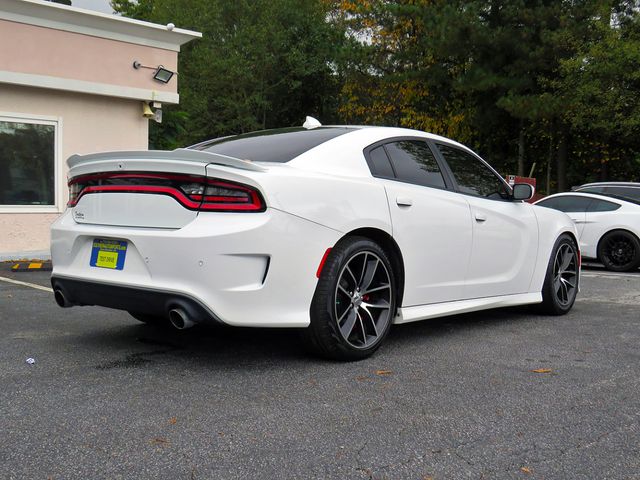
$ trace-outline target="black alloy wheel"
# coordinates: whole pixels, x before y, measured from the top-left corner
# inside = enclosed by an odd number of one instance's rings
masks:
[[[618,230],[607,233],[600,241],[598,247],[598,257],[607,270],[622,272],[637,269],[640,264],[640,243],[637,237],[630,233],[622,230]]]
[[[540,307],[543,312],[552,315],[563,315],[570,311],[575,301],[578,291],[580,269],[578,248],[573,238],[567,234],[563,234],[556,241],[550,257],[542,290],[543,301]]]
[[[575,298],[577,290],[578,270],[578,259],[574,247],[567,242],[560,245],[556,252],[553,268],[553,291],[557,301],[561,306],[565,307],[572,303]]]
[[[372,355],[379,347],[390,329],[396,309],[396,298],[395,281],[391,263],[385,251],[378,244],[367,238],[354,236],[344,238],[333,248],[324,265],[310,309],[311,322],[309,327],[302,332],[302,337],[308,349],[322,357],[340,360],[359,360]]]
[[[365,349],[379,341],[380,332],[386,331],[387,325],[391,320],[390,302],[392,297],[390,275],[382,260],[375,253],[366,250],[355,254],[347,262],[339,276],[334,295],[335,301],[335,309],[334,314],[341,334],[344,340],[354,348]]]

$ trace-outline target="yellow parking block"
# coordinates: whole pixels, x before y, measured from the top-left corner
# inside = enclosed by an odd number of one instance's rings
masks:
[[[19,262],[14,264],[11,268],[12,271],[20,272],[23,271],[51,271],[51,265],[50,261],[41,261],[39,262]]]

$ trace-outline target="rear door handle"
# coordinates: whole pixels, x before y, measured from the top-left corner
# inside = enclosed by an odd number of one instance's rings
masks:
[[[413,202],[411,198],[398,196],[396,199],[396,202],[398,206],[405,206],[407,207],[412,206]]]
[[[476,213],[475,216],[475,220],[478,222],[485,222],[487,218],[483,215],[479,213]]]

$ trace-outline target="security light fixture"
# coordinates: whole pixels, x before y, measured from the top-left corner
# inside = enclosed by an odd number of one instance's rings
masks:
[[[158,81],[166,84],[170,81],[174,74],[174,72],[165,68],[161,65],[159,65],[153,77],[154,79]]]
[[[155,80],[165,84],[168,83],[176,72],[174,72],[166,68],[162,65],[158,65],[157,67],[152,67],[143,65],[137,60],[133,62],[133,68],[138,69],[142,68],[155,70],[153,77]]]

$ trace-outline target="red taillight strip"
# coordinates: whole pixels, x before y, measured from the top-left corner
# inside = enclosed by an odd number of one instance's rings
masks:
[[[145,172],[131,173],[107,172],[98,174],[92,174],[75,177],[69,180],[68,185],[80,184],[81,190],[69,200],[68,206],[74,207],[85,194],[102,193],[129,193],[162,194],[171,196],[186,208],[194,210],[219,211],[264,211],[265,205],[259,193],[250,187],[243,185],[200,176],[180,175]],[[195,182],[205,185],[210,185],[233,190],[242,191],[250,197],[218,196],[188,195],[178,188],[174,186],[146,185],[97,185],[81,187],[83,182],[107,179],[131,179],[129,178],[150,179]]]
[[[72,206],[78,203],[79,200],[86,194],[110,192],[127,193],[142,193],[163,194],[171,196],[180,202],[181,204],[190,209],[198,209],[200,205],[200,202],[193,201],[180,191],[172,187],[132,185],[104,185],[102,186],[95,186],[85,187],[77,196]]]
[[[166,180],[188,181],[203,182],[203,177],[195,175],[181,175],[171,174],[149,173],[144,172],[142,173],[118,173],[109,172],[105,173],[84,175],[72,178],[68,182],[68,186],[83,181],[88,181],[106,179],[113,179],[144,178]]]

